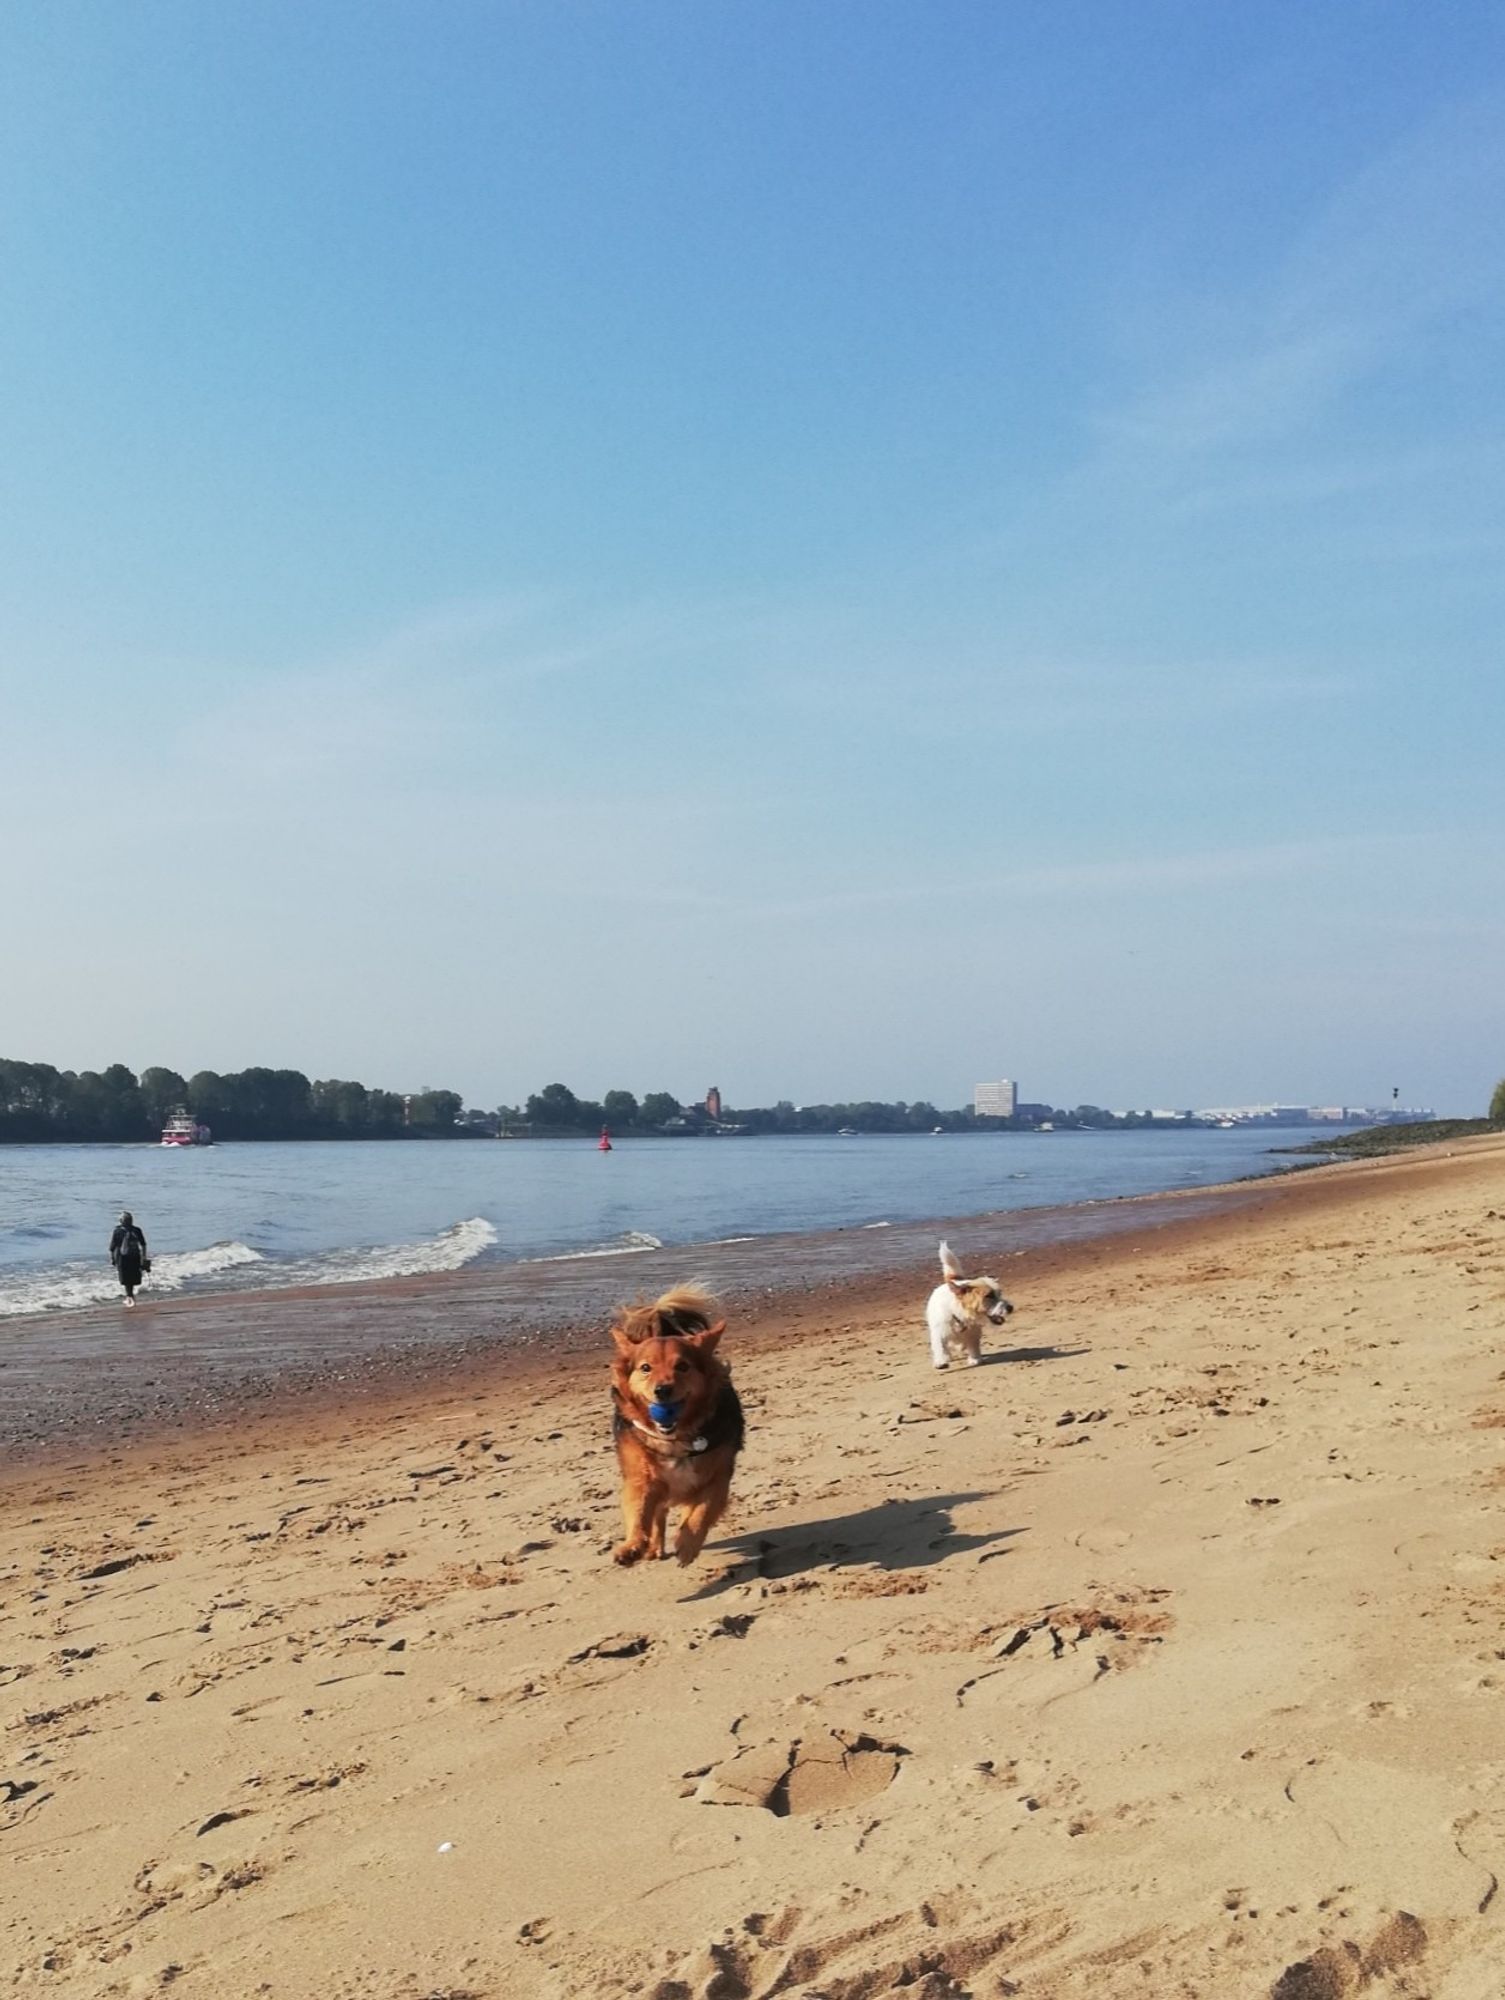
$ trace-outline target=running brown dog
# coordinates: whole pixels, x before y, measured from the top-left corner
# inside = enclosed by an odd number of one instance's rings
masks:
[[[614,1551],[615,1562],[625,1565],[663,1555],[668,1512],[672,1504],[683,1510],[673,1550],[680,1564],[692,1563],[727,1506],[735,1462],[744,1440],[744,1413],[726,1367],[715,1351],[726,1326],[713,1299],[700,1287],[687,1284],[673,1288],[651,1304],[619,1309],[611,1331],[616,1351],[612,1366],[613,1433],[622,1479],[624,1538]]]

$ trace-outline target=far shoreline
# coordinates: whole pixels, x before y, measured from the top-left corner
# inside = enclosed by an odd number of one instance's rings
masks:
[[[1024,1137],[1056,1138],[1104,1134],[1157,1134],[1175,1136],[1226,1129],[1259,1132],[1272,1138],[1271,1153],[1318,1151],[1393,1130],[1426,1134],[1429,1125],[1356,1122],[1335,1127],[1318,1120],[1303,1124],[1239,1120],[1230,1128],[1208,1119],[1152,1119],[1123,1117],[1105,1123],[975,1124],[929,1128],[879,1125],[866,1128],[812,1128],[781,1130],[693,1128],[678,1131],[605,1128],[612,1146],[638,1142],[742,1139],[810,1140],[848,1138],[954,1139]],[[214,1139],[198,1147],[164,1147],[158,1138],[109,1138],[67,1135],[21,1138],[0,1135],[0,1148],[78,1148],[186,1152],[247,1146],[357,1145],[428,1145],[457,1143],[570,1144],[599,1149],[600,1127],[493,1133],[477,1129],[434,1130],[416,1129],[374,1133],[328,1131]],[[1439,1140],[1464,1130],[1488,1134],[1488,1120],[1437,1119]],[[1293,1133],[1333,1134],[1337,1137],[1314,1137],[1301,1145],[1282,1146],[1272,1142]],[[1393,1142],[1397,1145],[1431,1143],[1429,1136]]]

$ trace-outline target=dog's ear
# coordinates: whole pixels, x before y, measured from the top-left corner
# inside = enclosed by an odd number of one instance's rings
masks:
[[[638,1344],[620,1325],[614,1324],[608,1329],[618,1353],[624,1357],[632,1354]]]
[[[726,1322],[723,1320],[688,1337],[689,1343],[702,1353],[708,1354],[713,1352],[726,1328]]]
[[[965,1298],[967,1289],[967,1282],[954,1275],[948,1275],[946,1279],[947,1286],[958,1298]]]

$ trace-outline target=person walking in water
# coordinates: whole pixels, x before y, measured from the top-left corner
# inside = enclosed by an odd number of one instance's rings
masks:
[[[130,1211],[123,1211],[110,1239],[109,1255],[125,1294],[124,1305],[129,1308],[135,1306],[135,1291],[140,1286],[144,1273],[150,1268],[144,1232],[134,1221]]]

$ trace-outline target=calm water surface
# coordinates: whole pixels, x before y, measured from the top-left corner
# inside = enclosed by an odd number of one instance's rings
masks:
[[[104,1253],[116,1214],[129,1206],[148,1233],[155,1289],[172,1292],[333,1283],[534,1259],[622,1257],[777,1233],[876,1228],[939,1216],[1051,1207],[1202,1186],[1282,1170],[1292,1163],[1269,1149],[1291,1138],[1268,1130],[1186,1131],[625,1141],[604,1156],[589,1142],[529,1142],[228,1144],[190,1152],[150,1147],[0,1147],[0,1317],[74,1309],[119,1298]]]

